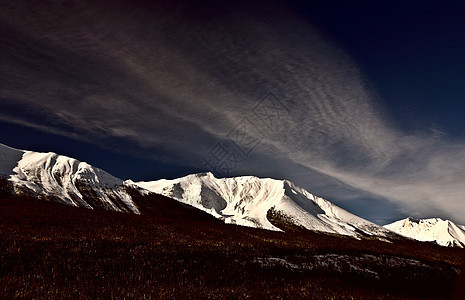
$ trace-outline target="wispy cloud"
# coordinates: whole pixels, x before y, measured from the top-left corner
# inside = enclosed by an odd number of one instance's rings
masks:
[[[196,167],[203,167],[202,158],[216,142],[226,139],[229,132],[245,117],[256,119],[253,108],[265,94],[271,92],[283,102],[290,113],[279,117],[284,129],[272,132],[257,121],[260,144],[246,161],[237,169],[237,173],[271,174],[293,180],[340,200],[361,197],[382,198],[401,208],[404,213],[449,216],[465,224],[465,164],[464,141],[448,140],[447,135],[424,132],[407,136],[390,118],[376,94],[368,88],[362,74],[346,55],[305,22],[273,5],[238,4],[235,8],[217,8],[212,4],[199,10],[183,1],[171,8],[164,5],[140,7],[117,1],[105,6],[82,0],[71,7],[55,4],[54,8],[22,4],[17,1],[0,5],[0,20],[10,32],[0,37],[2,57],[0,76],[0,119],[109,147],[116,146],[108,142],[112,138],[123,140],[139,153],[159,159],[180,161]]]

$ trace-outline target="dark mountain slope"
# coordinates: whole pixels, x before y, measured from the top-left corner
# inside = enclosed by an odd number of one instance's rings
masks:
[[[373,240],[362,240],[306,231],[283,233],[225,224],[202,212],[158,195],[134,200],[145,212],[145,216],[106,211],[77,208],[3,193],[0,202],[0,294],[6,298],[135,298],[278,298],[396,298],[400,297],[415,298],[450,298],[454,291],[464,250],[452,249],[405,240],[399,240],[392,244]]]

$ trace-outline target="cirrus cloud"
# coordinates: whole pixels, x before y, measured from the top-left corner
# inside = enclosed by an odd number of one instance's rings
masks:
[[[0,5],[0,21],[5,34],[1,35],[2,68],[0,72],[0,120],[24,125],[123,151],[137,151],[138,155],[200,167],[204,166],[204,157],[219,142],[231,142],[230,132],[245,119],[252,120],[250,136],[260,142],[233,171],[232,175],[246,173],[284,177],[343,205],[354,199],[368,199],[361,205],[370,205],[370,198],[387,201],[401,214],[450,217],[464,224],[465,167],[464,142],[426,130],[415,135],[405,133],[392,121],[376,93],[368,88],[366,79],[349,57],[308,23],[289,12],[278,2],[238,2],[234,4],[219,6],[212,2],[200,7],[188,1],[182,1],[172,6],[164,1],[154,4],[141,3],[136,7],[125,1],[103,2],[80,1],[68,6],[59,1],[50,1],[50,6],[16,1]],[[270,92],[286,110],[276,119],[280,125],[279,129],[267,127],[253,109]],[[125,147],[110,143],[113,138],[124,142]]]

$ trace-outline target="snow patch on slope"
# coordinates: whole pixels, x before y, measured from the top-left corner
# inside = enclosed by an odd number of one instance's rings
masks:
[[[384,226],[384,227],[401,235],[421,241],[435,242],[439,245],[444,246],[452,246],[465,247],[465,226],[461,225],[457,225],[451,221],[438,218],[422,219],[417,219],[409,217]]]

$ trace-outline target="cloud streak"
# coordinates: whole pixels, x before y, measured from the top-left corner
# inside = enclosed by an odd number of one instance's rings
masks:
[[[361,197],[383,199],[400,208],[402,213],[433,216],[440,215],[465,223],[465,184],[465,146],[463,141],[449,140],[446,135],[422,133],[410,136],[395,126],[375,92],[369,89],[363,75],[344,53],[304,21],[293,15],[277,2],[272,5],[264,2],[239,2],[232,7],[209,4],[199,7],[187,1],[179,2],[172,7],[166,2],[135,7],[123,1],[95,4],[89,1],[79,1],[68,7],[51,0],[52,9],[41,4],[34,6],[17,1],[0,5],[0,21],[7,32],[0,37],[2,58],[0,76],[0,120],[25,125],[56,134],[65,135],[106,147],[117,147],[113,140],[124,141],[126,146],[118,151],[135,151],[140,155],[166,161],[174,161],[200,168],[204,163],[202,159],[218,141],[227,141],[229,132],[246,117],[254,122],[261,142],[238,168],[235,173],[271,174],[292,180],[305,187],[342,202]],[[279,117],[283,130],[271,130],[258,121],[253,109],[263,96],[271,92],[285,105],[289,113]]]

